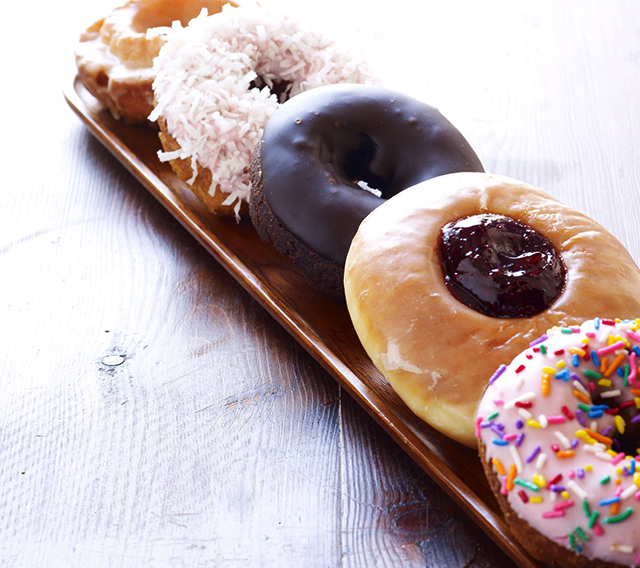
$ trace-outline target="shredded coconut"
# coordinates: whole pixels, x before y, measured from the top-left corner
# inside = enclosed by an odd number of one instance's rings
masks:
[[[266,123],[280,103],[271,89],[274,85],[286,81],[285,97],[290,97],[321,85],[339,83],[376,83],[374,76],[362,59],[338,48],[335,42],[312,30],[303,30],[299,24],[288,16],[269,12],[257,6],[233,7],[226,5],[220,13],[209,16],[205,10],[185,27],[176,21],[170,29],[165,29],[167,40],[154,63],[156,78],[153,85],[156,106],[149,119],[154,121],[161,117],[166,121],[167,130],[180,146],[180,151],[158,153],[162,161],[183,158],[210,170],[213,178],[209,192],[213,195],[218,188],[229,195],[224,203],[234,204],[238,212],[242,200],[248,200],[250,187],[249,168],[252,154],[260,140]]]
[[[369,186],[367,182],[363,180],[360,180],[355,183],[360,187],[360,188],[364,190],[369,192],[378,197],[382,197],[382,191],[373,187]]]

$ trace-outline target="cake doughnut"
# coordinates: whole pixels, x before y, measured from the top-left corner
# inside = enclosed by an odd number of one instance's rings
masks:
[[[411,97],[379,86],[342,84],[326,86],[305,92],[284,103],[267,122],[261,143],[253,158],[250,217],[259,234],[299,266],[312,286],[330,295],[341,295],[344,264],[351,241],[361,221],[372,211],[392,196],[421,181],[447,173],[462,171],[484,171],[480,161],[461,133],[436,109]]]
[[[535,558],[563,567],[593,567],[637,566],[640,562],[640,376],[640,320],[611,320],[595,318],[577,326],[552,328],[514,358],[508,366],[501,365],[492,378],[479,406],[476,424],[482,462],[512,533]]]
[[[170,26],[173,21],[180,21],[185,24],[205,8],[212,14],[220,11],[227,0],[131,0],[125,4],[115,9],[107,16],[97,21],[82,33],[75,53],[79,79],[91,94],[99,100],[111,113],[114,117],[133,124],[145,123],[153,108],[153,97],[152,84],[155,76],[152,68],[153,62],[164,42],[162,27]]]
[[[153,85],[156,101],[152,119],[159,119],[164,150],[159,155],[161,160],[170,162],[175,171],[193,190],[213,213],[240,216],[248,211],[251,157],[268,119],[281,102],[302,92],[322,85],[341,82],[376,82],[373,73],[362,59],[341,48],[332,40],[285,15],[274,13],[253,5],[225,8],[218,15],[196,18],[186,27],[174,26],[154,65],[157,75]]]
[[[591,218],[568,207],[541,190],[511,178],[481,173],[463,173],[440,176],[403,191],[372,212],[361,224],[348,253],[345,270],[345,298],[355,328],[367,353],[401,398],[420,417],[441,432],[468,446],[476,446],[474,418],[487,380],[501,363],[509,361],[552,326],[569,326],[594,317],[633,317],[640,312],[640,271],[621,243]]]

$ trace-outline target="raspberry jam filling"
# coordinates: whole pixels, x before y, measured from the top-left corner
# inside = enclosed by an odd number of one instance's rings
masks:
[[[547,238],[531,227],[510,217],[493,214],[480,214],[463,218],[449,223],[442,228],[439,241],[439,251],[445,282],[452,295],[468,307],[487,316],[499,318],[524,318],[536,315],[550,307],[565,287],[566,272],[561,257]]]

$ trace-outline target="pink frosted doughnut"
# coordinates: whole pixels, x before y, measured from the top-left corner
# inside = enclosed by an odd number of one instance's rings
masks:
[[[362,60],[339,48],[334,41],[306,28],[286,15],[272,13],[256,6],[226,7],[218,15],[197,17],[186,28],[176,23],[167,36],[167,40],[155,62],[156,79],[153,86],[157,105],[150,119],[160,119],[160,126],[170,142],[159,155],[161,160],[181,164],[185,180],[213,212],[239,215],[247,205],[250,189],[250,167],[252,154],[261,138],[264,125],[281,102],[311,88],[334,83],[364,83],[373,81],[373,76]]]
[[[635,566],[640,563],[640,397],[640,320],[619,322],[595,319],[576,327],[552,329],[506,366],[501,366],[492,378],[479,407],[476,425],[485,470],[514,536],[538,559],[564,567],[585,566]]]

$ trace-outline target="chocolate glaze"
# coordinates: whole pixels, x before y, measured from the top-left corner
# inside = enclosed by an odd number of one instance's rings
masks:
[[[481,214],[464,218],[447,224],[441,230],[439,250],[446,285],[456,299],[478,312],[495,318],[526,318],[537,314],[549,308],[565,287],[566,271],[560,256],[548,239],[530,226],[506,216],[491,214]]]
[[[328,260],[343,265],[351,242],[362,220],[388,198],[417,183],[444,174],[462,171],[484,171],[480,161],[462,134],[434,108],[410,97],[381,87],[349,84],[340,84],[315,88],[293,97],[278,108],[266,125],[261,146],[261,171],[265,197],[274,215],[306,246]],[[382,192],[381,198],[358,186],[359,180]]]

